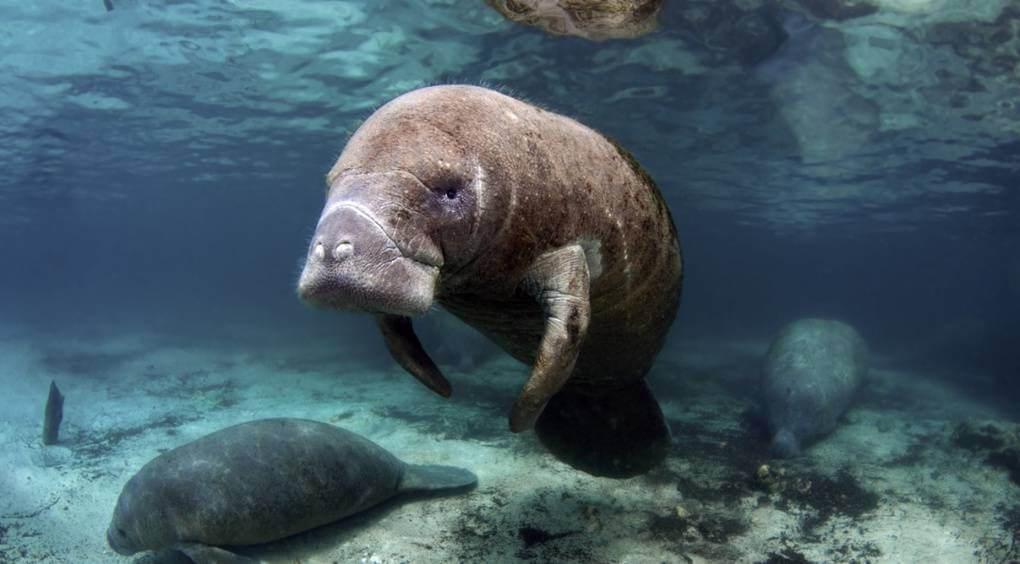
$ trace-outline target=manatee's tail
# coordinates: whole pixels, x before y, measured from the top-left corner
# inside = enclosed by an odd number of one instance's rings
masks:
[[[626,388],[601,395],[590,395],[566,389],[560,391],[548,402],[535,425],[535,431],[543,445],[562,461],[589,474],[614,478],[627,478],[644,473],[663,461],[670,449],[670,434],[661,410],[646,383],[642,380]]]
[[[776,432],[771,442],[770,451],[773,456],[780,458],[791,458],[799,456],[801,452],[799,441],[789,429],[783,428]]]
[[[421,465],[407,464],[399,488],[399,492],[432,492],[450,490],[469,489],[477,484],[477,477],[468,470],[456,467],[440,465]]]

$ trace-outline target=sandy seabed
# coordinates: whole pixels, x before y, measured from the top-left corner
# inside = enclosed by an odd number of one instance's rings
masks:
[[[506,414],[527,372],[523,366],[501,355],[464,371],[448,370],[455,396],[447,401],[431,394],[394,364],[353,362],[357,352],[310,344],[298,347],[197,347],[166,338],[133,334],[99,340],[52,340],[9,333],[0,340],[0,562],[179,562],[173,553],[118,556],[105,543],[105,531],[122,485],[147,461],[166,450],[232,424],[268,417],[301,417],[333,423],[366,436],[408,462],[460,465],[480,477],[476,490],[448,497],[396,500],[335,524],[269,545],[246,548],[244,554],[269,562],[897,562],[1007,562],[1020,558],[1020,494],[1003,460],[1018,429],[992,408],[968,399],[944,381],[893,368],[876,357],[866,390],[839,430],[795,461],[769,461],[765,435],[753,408],[753,391],[766,342],[690,341],[664,351],[650,379],[673,429],[675,448],[665,464],[646,475],[626,480],[599,479],[575,471],[549,456],[530,433],[515,435],[507,431]],[[66,396],[60,445],[43,448],[40,438],[43,407],[51,378]]]

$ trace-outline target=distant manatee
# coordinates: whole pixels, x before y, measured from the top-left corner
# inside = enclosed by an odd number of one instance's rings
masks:
[[[765,362],[762,385],[764,405],[773,436],[772,451],[776,456],[787,457],[799,455],[802,443],[819,438],[833,431],[840,417],[850,405],[868,370],[868,355],[865,342],[853,328],[839,321],[818,319],[802,319],[787,325],[771,345]]]
[[[178,549],[196,562],[245,562],[249,560],[219,547],[266,543],[327,524],[372,507],[400,493],[463,488],[476,484],[476,477],[467,470],[445,466],[405,464],[380,446],[350,431],[315,421],[281,418],[260,420],[229,427],[169,451],[150,461],[126,484],[120,496],[107,535],[110,546],[122,556],[145,550]]]

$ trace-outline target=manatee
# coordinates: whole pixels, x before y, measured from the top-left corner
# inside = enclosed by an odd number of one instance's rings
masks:
[[[129,555],[145,550],[179,549],[196,562],[244,562],[248,560],[221,548],[270,542],[340,520],[403,493],[465,488],[474,485],[477,478],[467,470],[447,466],[406,464],[373,442],[350,431],[317,421],[287,418],[257,420],[226,428],[156,456],[129,480],[121,492],[107,534],[108,543],[118,554]]]
[[[481,333],[532,370],[509,414],[510,431],[536,430],[540,441],[561,460],[592,474],[624,478],[644,472],[665,458],[671,440],[662,413],[644,380],[674,318],[680,296],[682,263],[675,225],[658,187],[629,152],[599,133],[571,119],[479,86],[449,85],[421,88],[396,98],[373,113],[353,135],[327,177],[328,193],[298,284],[298,294],[305,302],[326,308],[375,313],[386,344],[397,362],[437,394],[448,398],[452,387],[420,344],[410,318],[424,313],[437,303]]]
[[[868,354],[865,342],[853,327],[839,321],[820,319],[802,319],[786,325],[770,346],[764,367],[762,388],[765,411],[773,437],[771,450],[778,457],[792,457],[800,454],[802,444],[823,437],[835,429],[839,419],[851,404],[868,371]]]
[[[639,37],[655,29],[657,16],[664,0],[486,0],[488,4],[510,21],[537,27],[550,34],[577,36],[592,40]]]

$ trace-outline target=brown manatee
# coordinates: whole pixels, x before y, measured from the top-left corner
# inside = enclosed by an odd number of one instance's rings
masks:
[[[327,177],[328,193],[298,286],[298,294],[307,302],[329,308],[376,313],[385,341],[397,362],[439,395],[450,396],[451,387],[415,337],[409,317],[424,313],[436,302],[533,368],[510,413],[510,427],[515,433],[535,427],[541,441],[560,459],[593,474],[621,477],[639,474],[663,459],[669,447],[669,429],[644,380],[674,318],[681,287],[681,253],[671,215],[655,183],[629,153],[599,133],[575,121],[482,87],[454,85],[424,88],[402,95],[380,108],[355,132]]]
[[[221,547],[266,543],[342,519],[406,492],[458,489],[475,485],[476,477],[467,470],[446,466],[405,464],[386,450],[358,434],[324,423],[302,419],[276,418],[248,422],[223,429],[155,457],[128,481],[119,497],[107,534],[109,545],[119,554],[128,555],[145,550],[178,549],[196,562],[251,562],[247,559]]]

